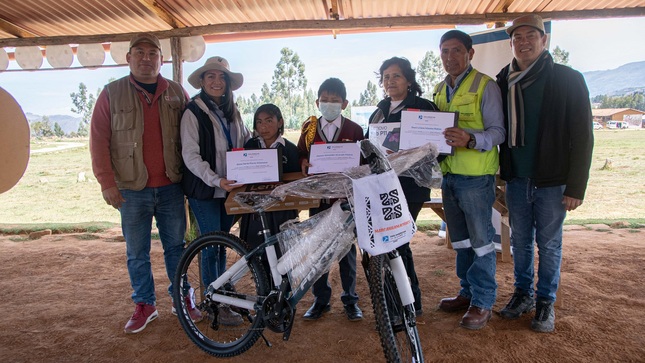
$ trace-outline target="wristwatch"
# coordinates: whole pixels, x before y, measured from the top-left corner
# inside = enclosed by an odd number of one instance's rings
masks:
[[[476,145],[476,140],[474,135],[473,134],[469,134],[470,136],[470,140],[468,142],[466,147],[469,149],[474,149]]]

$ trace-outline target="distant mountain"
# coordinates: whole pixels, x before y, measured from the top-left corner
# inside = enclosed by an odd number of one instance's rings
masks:
[[[595,71],[585,72],[583,74],[590,92],[590,96],[594,97],[598,95],[618,96],[636,92],[645,92],[645,61],[626,64],[612,70]]]
[[[48,115],[50,121],[53,129],[55,123],[58,123],[64,132],[68,134],[71,132],[77,132],[82,119],[81,117],[75,117],[67,115]],[[25,115],[29,123],[40,121],[42,120],[43,116],[27,112]]]

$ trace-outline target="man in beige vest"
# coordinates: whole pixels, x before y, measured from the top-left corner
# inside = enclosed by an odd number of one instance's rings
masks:
[[[163,57],[159,40],[152,34],[144,33],[133,36],[126,58],[130,68],[130,75],[110,83],[105,87],[97,99],[90,126],[90,148],[93,170],[102,190],[103,199],[120,212],[123,232],[126,242],[127,267],[133,292],[131,296],[136,306],[133,314],[124,329],[126,333],[138,333],[158,316],[150,256],[152,219],[155,218],[163,248],[167,275],[171,282],[167,292],[172,293],[172,283],[177,265],[184,248],[185,219],[184,196],[180,186],[182,165],[179,123],[188,96],[180,84],[163,78],[160,74]],[[190,315],[194,320],[201,320],[201,313],[193,308]]]

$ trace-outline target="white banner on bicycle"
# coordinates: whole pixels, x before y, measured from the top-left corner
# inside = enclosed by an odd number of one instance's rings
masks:
[[[358,179],[353,179],[354,206],[358,243],[360,247],[372,255],[377,255],[389,252],[402,245],[409,242],[416,231],[416,226],[409,212],[408,206],[396,173],[392,170],[385,173],[371,175]]]

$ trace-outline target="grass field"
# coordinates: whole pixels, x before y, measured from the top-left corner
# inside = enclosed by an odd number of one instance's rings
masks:
[[[16,227],[29,229],[29,225],[61,229],[105,225],[97,222],[119,223],[119,213],[104,203],[99,186],[92,174],[87,141],[83,140],[84,146],[56,152],[32,153],[26,173],[16,186],[0,195],[0,230]],[[567,223],[611,223],[617,221],[640,223],[645,221],[645,208],[643,204],[645,193],[645,155],[642,150],[645,145],[645,130],[601,130],[595,132],[595,147],[590,179],[584,204],[576,211],[569,213]],[[424,210],[419,218],[422,224],[436,224],[440,219],[430,210]],[[32,141],[32,150],[55,146],[57,142]],[[287,132],[286,137],[296,142],[299,132]],[[602,169],[607,160],[611,160],[611,167]],[[78,180],[81,173],[85,174],[85,180]],[[433,196],[439,196],[439,191],[433,191]],[[79,142],[75,139],[66,141]]]

